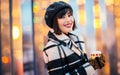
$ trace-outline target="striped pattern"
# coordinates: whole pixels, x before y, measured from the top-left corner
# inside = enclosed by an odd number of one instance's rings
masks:
[[[88,61],[84,60],[83,59],[83,54],[82,56],[81,52],[85,53],[82,47],[84,47],[80,44],[83,43],[84,43],[84,41],[79,39],[80,38],[75,35],[72,35],[72,32],[68,38],[68,35],[67,37],[65,34],[57,35],[54,34],[56,38],[57,37],[60,41],[61,39],[65,44],[66,42],[66,46],[63,45],[55,40],[50,38],[48,43],[47,44],[44,49],[43,54],[47,69],[48,69],[49,75],[89,75],[87,74],[92,75],[94,73],[94,69],[93,68],[89,63]],[[71,38],[69,38],[71,35],[72,37],[72,41]],[[74,38],[77,40],[73,40],[73,36]],[[77,45],[77,47],[74,45],[75,44]],[[74,41],[74,44],[73,43]],[[89,72],[90,71],[92,72]]]

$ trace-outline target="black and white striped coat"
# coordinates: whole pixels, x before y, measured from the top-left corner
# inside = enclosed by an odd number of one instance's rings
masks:
[[[53,34],[54,33],[50,33],[49,36],[49,40],[46,45],[43,52],[44,60],[49,73],[49,75],[93,75],[93,74],[95,71],[88,61],[82,59],[84,59],[83,53],[84,54],[86,54],[85,50],[84,43],[83,39],[80,37],[79,32],[76,31],[78,30],[74,31],[70,33],[69,32],[69,37],[66,35],[65,34],[57,35],[52,36]],[[56,40],[56,38],[58,39],[60,40]]]

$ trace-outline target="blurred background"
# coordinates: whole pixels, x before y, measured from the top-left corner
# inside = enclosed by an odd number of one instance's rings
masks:
[[[47,38],[47,34],[49,30],[49,29],[45,23],[44,19],[44,15],[47,7],[50,4],[55,1],[60,1],[58,0],[0,0],[0,75],[48,75],[45,68],[43,59],[42,55],[42,51]],[[97,75],[120,75],[120,23],[120,0],[62,0],[72,5],[74,12],[74,16],[76,20],[77,25],[80,26],[81,33],[85,39],[86,45],[89,53],[92,50],[98,50],[102,51],[105,55],[106,59],[106,63],[105,67],[101,70],[96,70],[98,71],[94,74]]]

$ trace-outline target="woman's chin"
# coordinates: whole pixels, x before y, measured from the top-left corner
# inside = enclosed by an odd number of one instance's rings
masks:
[[[70,31],[63,32],[66,34],[67,34],[73,30],[68,30]]]

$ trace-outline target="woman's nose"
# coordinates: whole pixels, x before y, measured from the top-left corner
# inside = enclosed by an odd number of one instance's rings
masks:
[[[71,21],[70,17],[66,17],[66,22],[67,22]]]

